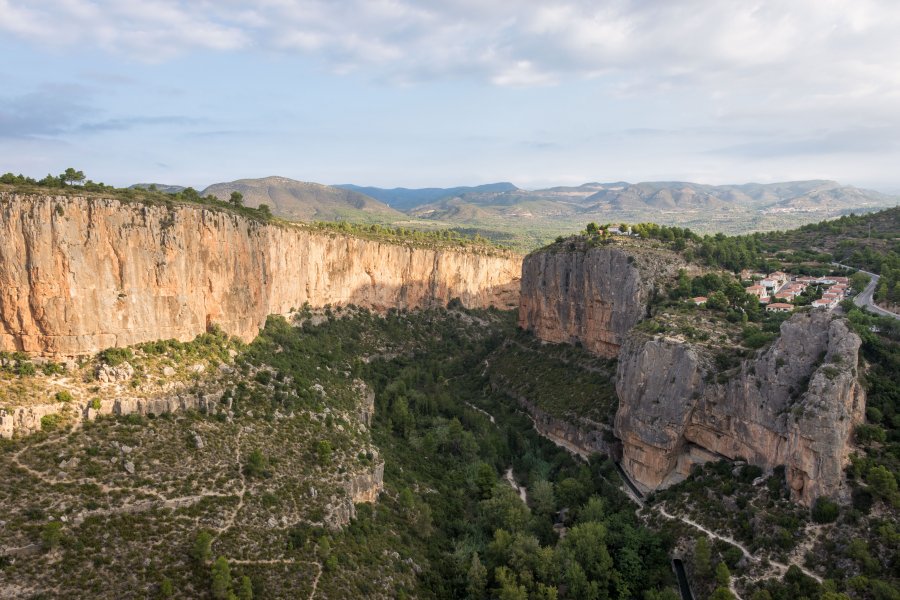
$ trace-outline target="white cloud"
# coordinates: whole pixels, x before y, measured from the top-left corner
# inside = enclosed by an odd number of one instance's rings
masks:
[[[900,155],[891,135],[900,130],[900,4],[894,0],[607,0],[105,0],[0,0],[0,35],[38,48],[93,49],[146,62],[176,60],[195,52],[237,52],[299,56],[327,71],[397,85],[450,79],[514,88],[558,86],[556,100],[569,93],[569,84],[589,80],[590,84],[570,88],[597,99],[586,112],[571,111],[574,126],[540,124],[552,130],[541,144],[569,140],[573,131],[595,134],[620,122],[623,128],[665,129],[671,133],[660,137],[621,135],[634,143],[627,154],[614,142],[623,162],[638,156],[642,165],[693,152],[697,173],[713,172],[718,158],[747,169],[743,161],[760,160],[768,148],[782,160],[784,156],[809,157],[809,163],[840,167],[842,148],[871,162]],[[30,124],[17,104],[0,113],[20,131]],[[578,148],[578,156],[587,156],[595,147]],[[614,117],[591,119],[607,111]],[[859,135],[875,141],[861,144]],[[704,126],[714,133],[697,133]]]
[[[232,50],[250,46],[305,54],[337,70],[379,67],[401,80],[465,74],[498,84],[522,85],[522,78],[508,76],[526,64],[534,84],[617,71],[635,80],[674,77],[694,79],[715,78],[725,72],[754,79],[764,77],[818,86],[844,77],[851,83],[877,72],[893,86],[900,85],[900,41],[895,34],[900,21],[900,6],[893,0],[796,0],[790,3],[773,0],[709,2],[705,0],[613,0],[601,3],[589,0],[495,0],[489,3],[461,0],[434,2],[407,0],[261,0],[257,2],[194,0],[0,0],[0,29],[41,44],[91,44],[147,60],[165,59],[197,49]]]

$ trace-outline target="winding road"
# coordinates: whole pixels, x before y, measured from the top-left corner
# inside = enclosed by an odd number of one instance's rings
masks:
[[[877,287],[879,279],[879,275],[839,263],[832,263],[833,265],[860,272],[870,277],[870,281],[866,288],[857,294],[853,299],[854,305],[866,308],[877,315],[896,319],[900,319],[900,315],[884,309],[876,305],[873,298],[875,290]]]

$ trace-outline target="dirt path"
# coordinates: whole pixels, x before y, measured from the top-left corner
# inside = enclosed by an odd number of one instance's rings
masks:
[[[509,467],[505,473],[505,479],[519,495],[523,503],[527,505],[527,489],[523,486],[519,486],[516,480],[515,480],[512,467]]]
[[[497,426],[496,421],[493,415],[482,409],[468,402],[464,403],[470,408],[487,416],[491,424]]]
[[[237,516],[244,506],[244,500],[246,493],[246,477],[242,468],[241,453],[241,439],[243,432],[243,427],[240,427],[236,436],[235,443],[235,464],[238,470],[240,477],[240,490],[238,494],[238,503],[233,512],[228,516],[223,524],[215,530],[213,544],[226,532],[233,526]]]
[[[641,498],[636,495],[624,481],[620,481],[618,486],[621,491],[638,506],[638,509],[646,507],[666,518],[672,520],[677,520],[703,532],[710,537],[721,540],[738,548],[749,561],[761,565],[763,560],[754,555],[742,544],[729,536],[714,532],[693,520],[687,517],[670,514],[663,505],[647,506]],[[781,578],[791,565],[796,566],[806,575],[822,584],[822,578],[802,565],[797,558],[792,557],[788,565],[769,559],[769,570],[763,575],[750,581],[762,579],[776,575]],[[558,439],[540,432],[534,419],[526,410],[525,414],[529,416],[536,431],[542,436],[568,451],[581,460],[587,460],[585,453],[563,440]],[[730,586],[731,590],[739,600],[740,597],[734,588],[734,580]]]

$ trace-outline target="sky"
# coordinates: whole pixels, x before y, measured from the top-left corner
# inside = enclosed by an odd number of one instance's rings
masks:
[[[825,178],[888,192],[900,192],[900,2],[893,0],[592,0],[259,0],[0,0],[0,169],[39,177],[75,166],[93,180],[118,185],[152,182],[202,187],[215,182],[274,175],[322,183],[412,187],[470,185],[507,180],[527,189],[599,181],[683,180],[717,184]]]

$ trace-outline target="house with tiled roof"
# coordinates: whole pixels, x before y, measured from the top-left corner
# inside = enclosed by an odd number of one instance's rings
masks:
[[[770,303],[766,308],[766,312],[792,312],[794,308],[793,304],[783,303],[777,303]]]

